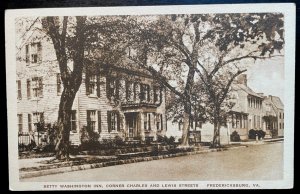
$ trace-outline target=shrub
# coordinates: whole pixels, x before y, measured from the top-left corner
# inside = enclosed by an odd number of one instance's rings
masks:
[[[252,129],[251,129],[249,131],[248,138],[251,139],[256,139],[256,133],[257,135],[256,130]]]
[[[257,131],[258,137],[260,139],[265,137],[266,133],[266,132],[260,129],[260,130]]]
[[[171,136],[170,135],[168,142],[168,144],[173,145],[174,145],[175,141],[175,137]]]
[[[240,136],[237,131],[234,131],[230,136],[230,140],[233,142],[239,142],[240,140]]]
[[[125,143],[122,137],[118,136],[115,136],[115,143],[117,146],[121,146],[125,145]]]
[[[81,136],[80,137],[81,141],[80,150],[94,150],[100,147],[100,142],[98,140],[100,136],[99,133],[96,132],[89,128],[90,127],[83,126],[83,127],[80,132],[81,132]]]

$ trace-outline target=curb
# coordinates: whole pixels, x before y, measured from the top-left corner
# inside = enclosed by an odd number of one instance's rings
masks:
[[[171,158],[183,156],[199,154],[204,153],[215,152],[224,151],[232,149],[244,148],[248,146],[243,145],[239,146],[227,148],[213,149],[205,150],[201,150],[189,152],[184,152],[173,154],[164,155],[156,156],[143,157],[139,157],[132,159],[119,160],[106,162],[90,164],[85,164],[76,166],[62,167],[60,168],[43,170],[28,172],[19,173],[19,179],[23,179],[36,177],[48,175],[61,173],[68,172],[83,170],[98,168],[100,168],[110,166],[111,166],[134,163],[147,161],[158,160],[167,158]]]

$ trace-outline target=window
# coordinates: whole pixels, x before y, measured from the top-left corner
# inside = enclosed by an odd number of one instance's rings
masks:
[[[281,119],[281,111],[279,114],[279,119]]]
[[[21,100],[22,99],[21,86],[21,80],[17,80],[16,83],[17,81],[17,99]]]
[[[112,97],[116,98],[114,99],[119,99],[119,94],[120,82],[119,80],[114,78],[109,78],[111,79],[107,79],[107,95],[109,99]]]
[[[162,124],[161,126],[162,118],[162,114],[156,114],[155,117],[156,123],[156,127],[157,131],[162,130]]]
[[[19,114],[17,115],[18,119],[18,128],[19,132],[22,132],[23,130],[23,118],[22,114]]]
[[[61,85],[62,85],[61,79],[61,75],[59,72],[57,75],[57,95],[61,95],[62,89]]]
[[[108,111],[108,117],[107,115],[108,121],[108,130],[109,132],[114,131],[120,131],[120,119],[119,114],[115,111]]]
[[[98,111],[98,129],[99,133],[100,133],[102,129],[101,126],[101,111]]]
[[[144,130],[151,130],[151,113],[144,113]]]
[[[72,132],[75,132],[73,133],[77,132],[77,119],[76,110],[72,110],[71,113],[71,128],[70,128]]]
[[[42,97],[43,95],[43,84],[42,77],[34,77],[32,80],[32,87],[33,93],[33,97]]]
[[[88,128],[94,131],[96,131],[96,111],[94,110],[87,110],[87,124]]]
[[[97,93],[97,76],[95,75],[91,75],[89,78],[89,94],[96,95]]]
[[[31,97],[31,83],[30,79],[27,79],[27,83],[26,81],[27,85],[27,98],[30,99]]]
[[[198,128],[202,128],[202,122],[200,121],[196,121],[195,123],[195,127]]]
[[[26,65],[29,65],[30,60],[29,51],[29,45],[27,45],[25,46],[26,58],[25,56]]]
[[[40,62],[41,60],[41,43],[39,42],[37,43],[32,43],[30,46],[30,55],[31,53],[30,58],[31,58],[30,62],[34,64]],[[25,51],[29,53],[29,50],[27,50]],[[27,57],[27,54],[26,55]]]
[[[279,129],[283,128],[281,127],[281,123],[279,123]]]
[[[156,103],[160,101],[160,91],[159,87],[154,87],[154,103]]]
[[[150,86],[146,84],[141,84],[141,90],[140,97],[141,101],[150,101]]]
[[[126,82],[126,100],[132,102],[134,99],[134,86],[133,82]]]
[[[37,126],[38,128],[38,123],[41,122],[45,121],[44,120],[44,114],[41,112],[36,112],[34,113],[33,114],[33,123],[35,127],[35,131],[39,130],[38,129]]]
[[[32,115],[30,114],[28,114],[28,131],[31,132],[32,130]]]

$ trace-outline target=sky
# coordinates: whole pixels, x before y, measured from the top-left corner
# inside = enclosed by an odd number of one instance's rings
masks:
[[[281,100],[284,101],[284,57],[274,57],[274,58],[263,60],[257,60],[254,65],[252,65],[249,67],[247,72],[246,72],[248,80],[248,86],[254,91],[258,93],[264,93],[264,95],[271,95],[280,97]]]

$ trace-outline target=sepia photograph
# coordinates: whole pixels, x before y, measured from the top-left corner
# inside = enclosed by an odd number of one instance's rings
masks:
[[[10,190],[90,190],[167,189],[276,189],[293,188],[294,99],[295,49],[295,4],[250,4],[120,7],[36,9],[6,10],[6,55],[8,135]]]

